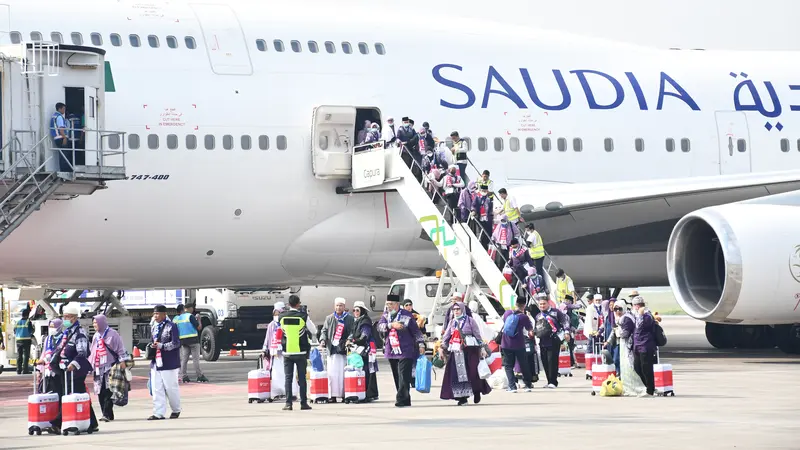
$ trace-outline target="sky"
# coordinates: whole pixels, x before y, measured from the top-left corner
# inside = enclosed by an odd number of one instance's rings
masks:
[[[593,0],[471,0],[438,0],[434,2],[416,0],[413,9],[418,12],[421,8],[446,12],[454,16],[477,17],[546,29],[554,29],[661,48],[694,48],[740,50],[800,50],[800,26],[797,19],[800,15],[800,1],[796,0]],[[441,24],[445,28],[453,24]]]

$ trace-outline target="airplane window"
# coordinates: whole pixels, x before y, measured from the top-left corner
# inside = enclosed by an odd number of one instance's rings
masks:
[[[83,38],[81,33],[77,32],[72,32],[71,35],[71,39],[73,44],[79,46],[83,44]]]
[[[232,150],[233,148],[233,136],[229,135],[224,135],[223,138],[223,148],[226,150]]]
[[[667,138],[666,141],[666,150],[669,152],[674,152],[675,148],[675,142],[673,138]]]
[[[535,139],[533,138],[526,138],[526,150],[530,152],[533,152],[535,149]]]
[[[153,35],[149,35],[148,38],[148,43],[151,48],[158,48],[159,46],[159,40],[157,36]]]
[[[606,152],[613,152],[614,148],[613,138],[605,138],[604,141],[604,148]]]
[[[282,41],[280,40],[274,40],[273,43],[274,49],[279,52],[283,52],[284,50],[284,45]]]
[[[515,137],[511,137],[513,138],[510,138],[510,151],[515,152],[519,151],[520,147],[520,142],[518,138]]]
[[[140,144],[139,136],[136,134],[130,134],[128,137],[128,148],[134,150],[139,148]]]
[[[376,43],[375,45],[375,49],[378,54],[381,55],[385,55],[386,52],[385,49],[384,45],[381,43]]]
[[[40,32],[34,31],[30,33],[30,37],[32,41],[42,41],[43,39],[42,35]]]
[[[495,151],[499,151],[497,152],[503,151],[504,145],[504,141],[501,137],[497,137],[493,139],[494,143],[494,147]]]
[[[643,152],[644,150],[644,142],[643,138],[636,138],[635,141],[635,150],[638,152]]]
[[[572,142],[573,150],[573,151],[577,152],[581,152],[582,150],[582,139],[578,138],[573,138],[573,144]]]
[[[328,53],[332,54],[336,52],[336,48],[334,43],[330,41],[326,41],[325,44],[324,43],[327,53]]]
[[[261,39],[257,39],[256,42],[256,46],[258,51],[265,52],[267,51],[267,45],[265,40]]]
[[[187,135],[186,136],[186,147],[188,150],[192,150],[196,149],[197,145],[197,140],[195,135],[191,134]]]
[[[302,50],[300,42],[296,40],[292,40],[290,44],[293,51],[296,52],[301,52]]]
[[[782,152],[788,152],[790,151],[790,147],[789,140],[785,138],[784,138],[780,140],[780,147]]]
[[[204,145],[207,150],[213,150],[215,147],[215,139],[214,135],[209,134],[204,136]]]
[[[57,32],[52,32],[51,35],[51,41],[55,42],[59,44],[63,44],[63,39],[61,33]]]
[[[194,38],[190,36],[186,36],[185,39],[185,44],[188,49],[195,49],[196,47],[196,43]]]
[[[549,152],[551,149],[551,143],[550,138],[542,138],[542,151],[547,152]]]
[[[117,134],[113,134],[108,136],[108,145],[110,149],[115,150],[120,148],[120,136]]]
[[[96,33],[91,33],[90,37],[91,39],[92,44],[96,46],[100,46],[103,45],[102,35],[98,33],[94,32]]]
[[[363,42],[359,42],[361,43],[358,43],[358,46],[360,53],[365,55],[369,53],[369,48],[367,44]]]
[[[318,145],[320,149],[324,151],[328,149],[329,144],[328,135],[326,134],[320,134],[319,139]]]
[[[691,149],[690,144],[690,140],[687,138],[682,138],[681,141],[681,148],[682,152],[689,152]]]
[[[21,33],[16,31],[12,31],[10,34],[10,38],[12,43],[17,44],[21,43],[22,40]]]
[[[121,36],[118,34],[114,33],[110,35],[110,40],[112,45],[118,47],[122,45],[121,42]]]
[[[480,137],[482,138],[478,138],[478,147],[479,151],[483,152],[487,150],[487,142],[486,138]]]
[[[559,152],[565,152],[567,149],[567,143],[565,138],[558,138],[557,141],[557,148]]]
[[[747,148],[747,144],[745,140],[743,139],[738,139],[737,142],[737,150],[740,152],[746,152]]]
[[[343,41],[342,44],[342,49],[345,54],[351,54],[352,52],[352,47],[350,43],[346,41]]]
[[[158,135],[154,134],[149,134],[147,140],[149,149],[157,149],[159,145],[159,139]]]
[[[140,47],[141,44],[139,36],[134,34],[130,34],[132,35],[129,35],[129,41],[132,47]]]
[[[171,150],[177,149],[178,145],[178,140],[177,135],[173,134],[168,134],[166,140],[167,148]]]
[[[168,47],[172,49],[176,49],[178,46],[177,40],[175,36],[170,35],[166,37],[166,42]]]
[[[269,140],[268,136],[264,135],[260,135],[258,141],[260,150],[268,150],[269,148]]]
[[[250,150],[251,148],[251,139],[249,135],[242,135],[241,138],[241,142],[240,142],[242,150]]]
[[[278,150],[286,150],[287,148],[287,139],[284,135],[279,135],[277,138],[277,146]]]
[[[318,53],[319,50],[318,45],[315,41],[308,41],[307,46],[308,44],[309,51],[312,53]]]

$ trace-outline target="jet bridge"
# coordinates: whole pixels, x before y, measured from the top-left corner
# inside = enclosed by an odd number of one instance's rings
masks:
[[[461,284],[468,288],[464,300],[469,301],[469,293],[479,302],[487,314],[487,323],[500,321],[504,309],[514,308],[519,290],[529,295],[525,286],[511,286],[468,224],[455,222],[451,225],[443,217],[448,207],[440,195],[438,205],[418,181],[402,157],[406,149],[399,147],[387,147],[384,141],[355,146],[352,153],[352,187],[337,190],[342,193],[353,193],[379,191],[393,189],[397,191],[420,223],[424,233],[433,243]],[[542,274],[549,286],[551,303],[555,303],[555,284],[551,276],[558,268],[550,261],[546,273]],[[496,300],[491,300],[484,290],[485,285]],[[505,261],[502,255],[497,256]]]
[[[99,189],[105,189],[107,181],[126,179],[124,133],[105,130],[105,51],[99,48],[65,45],[49,42],[34,42],[0,46],[0,104],[1,141],[0,156],[0,243],[49,199],[68,200],[83,195],[90,195]],[[55,132],[57,102],[66,104],[64,132]],[[116,150],[110,150],[112,141]]]

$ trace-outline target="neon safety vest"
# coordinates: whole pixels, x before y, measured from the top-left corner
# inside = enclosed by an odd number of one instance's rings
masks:
[[[199,336],[198,335],[197,330],[191,322],[189,313],[184,313],[174,317],[173,322],[177,325],[179,333],[179,339],[185,339]]]
[[[569,285],[572,281],[569,276],[565,276],[564,280],[558,279],[557,282],[557,300],[559,303],[564,301],[567,294],[569,294]]]
[[[304,315],[299,313],[283,316],[280,320],[280,325],[283,332],[282,342],[283,346],[283,353],[286,355],[300,355],[305,354],[308,349],[308,339],[306,331],[306,319]]]
[[[513,222],[519,220],[519,214],[516,208],[511,208],[511,203],[508,197],[507,197],[503,205],[504,210],[505,214],[509,221]]]
[[[532,259],[544,258],[545,254],[544,246],[541,237],[538,232],[539,231],[534,230],[533,233],[535,237],[532,243],[536,241],[536,246],[530,247],[530,255]]]
[[[22,341],[31,340],[32,334],[29,327],[30,319],[21,320],[16,323],[15,328],[15,337],[16,341]]]

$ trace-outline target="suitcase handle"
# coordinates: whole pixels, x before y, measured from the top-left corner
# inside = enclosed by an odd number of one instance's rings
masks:
[[[65,382],[64,386],[65,394],[66,395],[74,394],[74,374],[73,374],[69,371],[65,370]],[[68,393],[67,391],[68,381],[68,377],[70,382],[69,385],[70,388]]]

